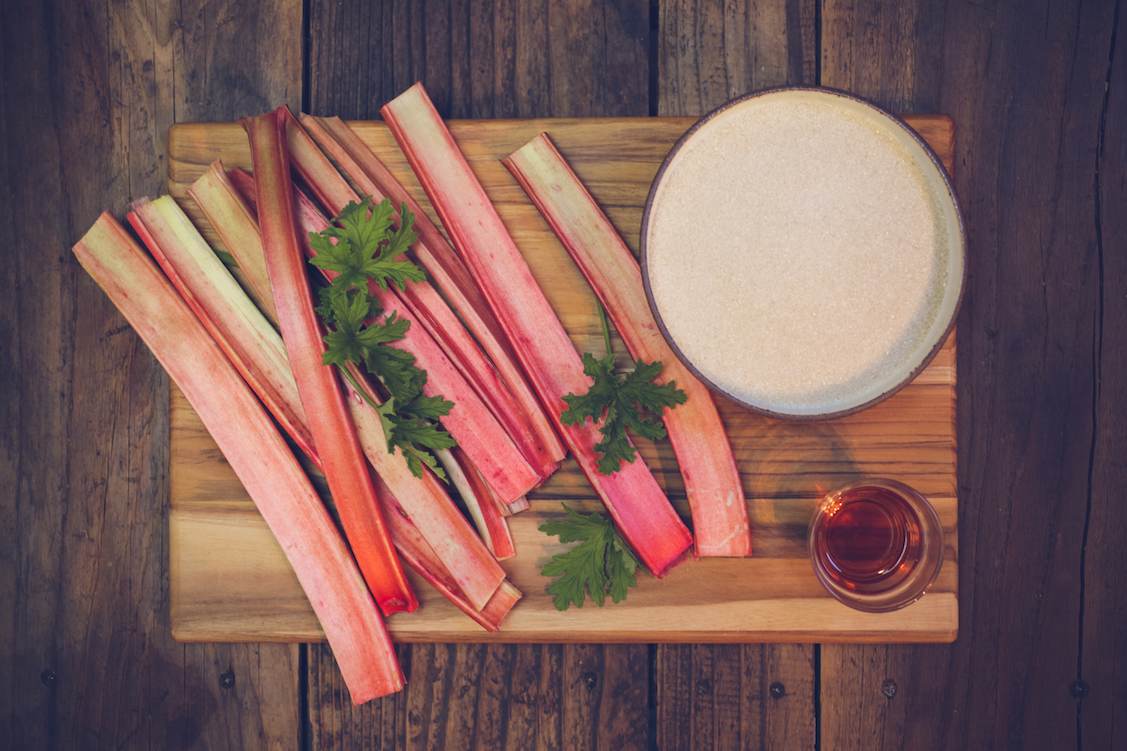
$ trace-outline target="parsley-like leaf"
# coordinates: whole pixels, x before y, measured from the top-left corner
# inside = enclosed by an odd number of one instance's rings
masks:
[[[418,406],[413,406],[415,400],[403,405],[397,405],[395,399],[389,399],[379,410],[383,426],[387,437],[389,454],[399,447],[413,474],[422,477],[424,465],[430,468],[439,478],[445,479],[445,474],[432,451],[451,448],[457,444],[445,430],[422,415]],[[453,404],[439,397],[417,397],[424,401],[424,410],[447,412]],[[440,399],[443,404],[437,405],[434,399]]]
[[[324,363],[337,366],[350,382],[354,380],[347,367],[360,364],[382,384],[390,398],[381,405],[370,402],[378,411],[387,436],[389,454],[399,448],[412,472],[420,477],[427,466],[444,479],[445,475],[432,452],[456,445],[452,437],[437,423],[454,405],[440,396],[423,396],[426,372],[417,367],[414,354],[391,345],[406,335],[410,322],[392,313],[383,319],[377,299],[371,293],[370,284],[386,289],[393,284],[403,289],[408,281],[424,281],[426,273],[404,255],[415,241],[414,217],[404,205],[395,227],[393,206],[386,198],[377,205],[368,198],[347,205],[329,228],[308,237],[315,254],[310,263],[333,276],[328,286],[319,289],[316,311],[326,325]]]
[[[402,414],[407,414],[424,419],[437,419],[447,415],[454,406],[453,402],[447,400],[441,396],[427,396],[420,394],[409,402],[402,405],[398,411]]]
[[[601,359],[589,353],[583,353],[584,373],[592,378],[592,385],[584,395],[568,394],[563,397],[568,406],[561,416],[561,422],[576,426],[588,420],[601,424],[602,440],[594,446],[599,453],[598,471],[608,475],[617,472],[623,462],[630,463],[636,458],[636,450],[628,436],[628,431],[647,439],[658,440],[665,437],[666,431],[662,419],[662,411],[685,402],[688,396],[672,381],[658,385],[654,380],[661,372],[662,363],[635,361],[633,370],[620,375],[616,371],[605,314],[600,306],[607,354]]]
[[[610,520],[598,511],[586,515],[564,504],[565,518],[545,522],[538,528],[546,534],[557,536],[562,543],[580,542],[576,546],[551,558],[542,568],[542,575],[555,579],[546,587],[557,609],[563,611],[574,605],[582,607],[588,596],[601,608],[608,593],[615,604],[626,597],[628,588],[636,586],[637,559]]]
[[[409,401],[419,394],[425,382],[425,372],[417,367],[415,356],[408,351],[382,344],[378,344],[366,350],[362,361],[369,372],[377,375],[392,398],[404,402]]]
[[[337,218],[334,225],[321,232],[310,234],[310,242],[317,255],[310,262],[319,268],[337,273],[331,286],[345,290],[366,286],[369,280],[386,289],[391,282],[403,289],[408,281],[422,281],[426,273],[410,260],[402,257],[416,238],[413,215],[403,205],[398,228],[392,228],[393,209],[388,199],[374,205],[368,197],[362,201],[349,203]]]

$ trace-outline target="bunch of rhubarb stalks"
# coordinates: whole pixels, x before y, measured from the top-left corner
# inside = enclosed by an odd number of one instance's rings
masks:
[[[691,535],[640,456],[605,475],[597,467],[598,424],[563,424],[564,397],[591,387],[580,357],[460,149],[419,83],[382,108],[383,116],[441,220],[445,235],[352,129],[338,118],[295,117],[285,108],[245,120],[254,174],[215,163],[188,191],[232,258],[214,252],[173,198],[136,201],[126,217],[134,235],[105,212],[73,248],[78,259],[154,353],[197,412],[276,537],[313,606],[356,704],[398,691],[405,683],[382,617],[419,607],[402,566],[404,562],[484,629],[496,631],[521,596],[498,561],[516,554],[506,517],[528,507],[527,494],[551,476],[570,450],[634,553],[658,577],[687,555],[749,556],[750,530],[735,462],[710,394],[672,355],[646,307],[636,258],[545,134],[504,160],[591,283],[634,358],[664,362],[663,374],[687,393],[687,403],[662,415],[684,477],[695,533]],[[402,337],[389,345],[409,352],[425,375],[422,393],[454,403],[440,421],[456,446],[436,451],[438,462],[410,465],[404,452],[391,447],[383,409],[389,394],[361,365],[326,365],[326,326],[318,315],[312,236],[325,231],[348,207],[364,199],[394,206],[394,223],[414,218],[410,259],[426,272],[402,285],[368,285],[382,311],[407,324]],[[296,453],[325,476],[333,507],[322,502]],[[451,488],[460,496],[466,514],[453,502]],[[337,273],[318,263],[329,282]]]

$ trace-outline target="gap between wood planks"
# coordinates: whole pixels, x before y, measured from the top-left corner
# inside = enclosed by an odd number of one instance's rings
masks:
[[[1100,420],[1099,410],[1103,341],[1104,299],[1104,253],[1102,199],[1103,175],[1100,168],[1104,153],[1106,129],[1110,98],[1121,2],[1116,0],[1113,13],[1107,63],[1104,81],[1105,88],[1099,116],[1093,177],[1094,187],[1093,206],[1097,261],[1097,296],[1096,319],[1093,330],[1092,395],[1091,418],[1092,422],[1087,479],[1087,490],[1079,562],[1079,590],[1077,663],[1076,678],[1070,692],[1076,699],[1076,733],[1077,749],[1083,750],[1083,701],[1079,701],[1087,692],[1088,688],[1083,676],[1084,639],[1086,596],[1086,573],[1087,551],[1093,503],[1093,493]]]

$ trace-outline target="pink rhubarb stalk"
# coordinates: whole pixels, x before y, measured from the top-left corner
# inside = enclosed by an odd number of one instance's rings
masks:
[[[435,576],[453,582],[461,599],[454,604],[475,603],[479,611],[494,596],[505,574],[456,508],[442,484],[428,471],[422,479],[412,475],[402,457],[389,453],[382,424],[367,400],[378,402],[378,396],[368,388],[364,398],[349,391],[346,400],[364,452],[377,474],[377,495],[382,499],[394,498],[398,508],[409,514],[420,538],[426,540],[430,554],[425,556],[413,549],[412,539],[399,536],[392,525],[392,540],[403,557],[414,567],[416,561],[433,562],[439,568],[418,572],[429,580]],[[253,336],[243,338],[232,359],[244,371],[257,372],[276,379],[292,378],[284,344],[277,332],[260,314],[255,323]],[[208,309],[217,320],[240,317],[233,312],[253,306],[245,294],[228,275],[228,284],[213,280],[191,296],[214,297]],[[256,222],[250,231],[237,235],[238,256],[251,261],[264,258]],[[290,402],[285,407],[298,417],[298,432],[308,432],[304,412],[295,388],[286,392]],[[248,274],[247,282],[264,288],[267,297],[271,295],[267,279]],[[232,215],[231,207],[214,206],[210,212],[224,216]],[[355,380],[363,389],[366,385],[363,375],[356,373]],[[220,203],[232,200],[242,203],[242,199],[236,195],[223,198]],[[311,452],[310,458],[320,467],[320,458]],[[216,227],[218,233],[234,231]],[[385,506],[385,520],[390,512]]]
[[[455,405],[441,421],[453,437],[467,452],[495,491],[506,501],[518,499],[540,483],[540,477],[524,458],[510,436],[462,374],[454,365],[400,297],[391,289],[383,289],[371,282],[369,290],[386,313],[393,313],[410,323],[403,340],[389,344],[415,354],[417,365],[428,373],[423,389],[428,396],[443,396]],[[308,234],[322,231],[329,226],[329,221],[304,193],[298,192],[296,211],[301,231],[302,246],[310,258],[316,253],[308,242]],[[252,206],[257,204],[256,194],[248,194]],[[330,280],[336,275],[324,270],[325,277]],[[327,167],[340,180],[331,164]],[[322,176],[318,183],[330,182]]]
[[[693,542],[690,534],[640,456],[611,475],[598,473],[595,445],[601,438],[597,426],[588,423],[580,426],[563,425],[558,419],[566,407],[563,395],[586,392],[592,382],[582,371],[582,360],[488,197],[422,87],[418,83],[380,110],[455,244],[505,330],[534,387],[583,470],[635,552],[655,575],[660,576],[683,557]]]
[[[74,248],[76,257],[138,333],[188,399],[256,505],[290,563],[324,631],[355,704],[400,691],[404,683],[391,640],[362,578],[319,497],[263,408],[197,318],[123,228],[109,214],[103,214]]]
[[[353,378],[365,395],[350,394],[349,402],[365,453],[374,460],[378,476],[392,491],[396,500],[419,530],[472,606],[478,610],[484,609],[507,575],[470,527],[433,473],[425,471],[420,479],[412,475],[403,458],[387,454],[387,440],[377,413],[368,402],[378,402],[378,397],[360,373]]]
[[[390,199],[397,212],[403,204],[415,216],[415,228],[419,238],[412,249],[413,254],[450,303],[446,304],[429,282],[410,283],[402,295],[404,299],[489,405],[532,465],[544,480],[553,473],[564,456],[564,449],[504,342],[503,332],[465,266],[429,217],[367,145],[340,118],[319,118],[303,114],[301,124],[360,192],[377,200]],[[492,364],[466,328],[472,331],[492,359]],[[461,316],[464,326],[451,307]]]
[[[313,440],[345,533],[370,590],[385,614],[414,610],[418,604],[405,576],[388,534],[367,464],[336,373],[322,362],[325,347],[314,307],[304,256],[297,239],[293,211],[294,201],[285,136],[285,121],[282,110],[243,120],[250,142],[256,180],[261,238],[280,328]]]
[[[544,216],[599,297],[633,358],[647,362],[661,361],[663,380],[673,380],[688,396],[686,403],[663,412],[663,419],[683,476],[693,520],[695,549],[698,556],[746,556],[751,554],[750,530],[741,481],[724,427],[709,390],[682,364],[663,337],[646,302],[640,266],[627,245],[545,132],[502,160]]]
[[[510,437],[476,393],[434,340],[418,322],[413,313],[393,291],[370,284],[369,289],[386,313],[393,313],[411,323],[402,341],[390,344],[415,354],[418,365],[429,374],[423,390],[426,395],[442,395],[456,404],[448,415],[442,418],[442,423],[473,458],[479,470],[487,474],[492,488],[510,503],[519,504],[527,491],[539,484],[539,477],[519,452]],[[302,231],[302,245],[309,258],[316,253],[307,241],[308,233],[324,231],[330,222],[308,196],[298,190],[296,211]],[[234,172],[233,177],[253,208],[256,198],[252,178],[244,173]],[[335,273],[323,271],[325,277],[331,281]]]

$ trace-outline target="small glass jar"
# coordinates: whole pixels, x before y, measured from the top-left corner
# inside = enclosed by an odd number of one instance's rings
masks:
[[[934,508],[924,496],[905,484],[894,480],[869,478],[856,482],[827,494],[819,504],[809,528],[809,549],[816,576],[831,595],[848,606],[867,612],[884,612],[902,608],[919,599],[935,581],[942,564],[944,546],[942,525]]]

